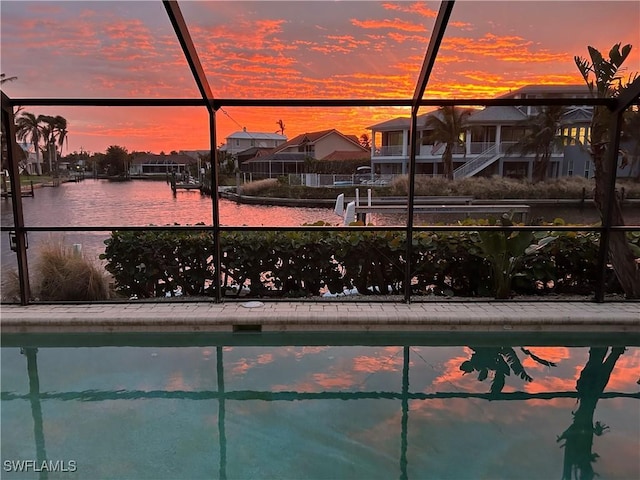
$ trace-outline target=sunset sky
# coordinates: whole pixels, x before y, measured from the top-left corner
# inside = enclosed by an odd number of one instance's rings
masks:
[[[300,1],[294,2],[182,1],[178,2],[186,20],[215,97],[222,98],[411,98],[440,2],[370,1]],[[199,98],[199,94],[161,1],[116,1],[104,2],[56,1],[0,1],[1,31],[1,73],[19,78],[2,86],[9,97],[118,98]],[[466,0],[457,2],[424,98],[492,97],[529,84],[581,84],[572,56],[587,56],[587,44],[606,52],[617,42],[634,46],[624,74],[640,71],[640,1],[528,1],[491,2]],[[68,119],[68,151],[102,151],[114,144],[133,150],[166,151],[208,148],[207,116],[205,108],[111,108],[27,107],[31,113],[61,115]],[[276,132],[278,120],[283,120],[288,138],[304,132],[336,128],[344,133],[360,136],[370,125],[398,116],[409,116],[407,109],[354,109],[228,108],[218,111],[218,145],[228,135],[244,127],[251,132]]]

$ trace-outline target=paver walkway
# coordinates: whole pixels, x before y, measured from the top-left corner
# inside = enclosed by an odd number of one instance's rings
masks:
[[[640,302],[608,302],[604,303],[531,301],[527,302],[464,302],[382,303],[359,301],[343,302],[277,302],[173,303],[79,304],[31,305],[27,306],[3,305],[0,309],[0,324],[2,333],[97,332],[195,332],[270,331],[274,332],[351,331],[535,331],[556,332],[569,331],[592,332],[640,332]]]

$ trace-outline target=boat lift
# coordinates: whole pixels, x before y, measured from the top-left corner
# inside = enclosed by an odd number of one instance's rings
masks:
[[[489,214],[503,214],[508,212],[518,215],[521,222],[525,224],[531,206],[523,204],[502,203],[494,204],[474,204],[474,198],[465,196],[424,196],[415,198],[414,205],[414,214],[438,214],[449,213],[470,215],[478,213]],[[367,201],[365,205],[360,204],[359,190],[355,189],[355,200],[348,202],[345,207],[345,199],[344,194],[338,195],[334,210],[335,214],[343,217],[345,226],[355,222],[367,223],[367,215],[378,213],[386,214],[395,213],[406,213],[408,209],[406,198],[394,197],[380,197],[373,201],[371,188],[367,190]]]

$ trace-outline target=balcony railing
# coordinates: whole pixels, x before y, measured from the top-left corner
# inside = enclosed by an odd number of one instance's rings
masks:
[[[374,156],[403,156],[403,149],[402,145],[389,145],[387,146],[376,147],[374,151]]]

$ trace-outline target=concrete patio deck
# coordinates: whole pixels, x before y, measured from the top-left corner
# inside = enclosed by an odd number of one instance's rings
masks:
[[[176,303],[172,302],[146,303],[80,304],[38,304],[26,306],[4,305],[0,307],[0,325],[2,334],[21,333],[143,332],[221,332],[256,331],[267,332],[386,332],[392,331],[449,332],[469,331],[474,332],[619,332],[640,333],[640,302],[631,301],[598,303],[586,302],[519,301],[393,303],[381,303],[361,301],[335,302],[227,302],[218,304],[205,302]]]

